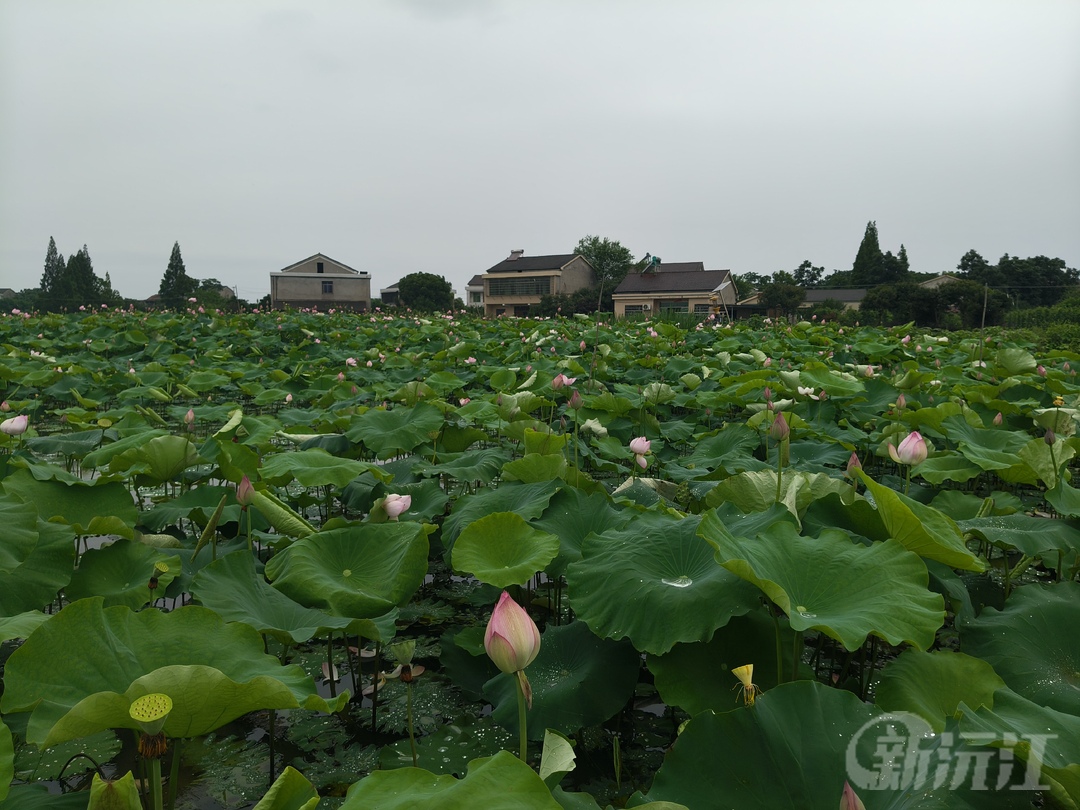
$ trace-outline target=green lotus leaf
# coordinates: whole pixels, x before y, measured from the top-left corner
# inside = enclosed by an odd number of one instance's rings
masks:
[[[546,481],[530,484],[511,483],[494,488],[485,488],[474,494],[462,497],[455,503],[453,511],[444,522],[442,530],[443,544],[450,547],[464,528],[476,520],[495,512],[515,512],[526,520],[539,518],[562,482]]]
[[[541,761],[539,774],[550,790],[559,784],[564,776],[574,770],[576,766],[576,757],[572,743],[566,736],[559,732],[551,729],[546,729],[544,734]]]
[[[400,407],[389,410],[372,409],[354,418],[346,434],[352,442],[361,442],[381,458],[389,458],[395,455],[408,452],[421,445],[434,440],[444,422],[442,413],[432,405],[421,403],[411,407]]]
[[[47,785],[38,783],[34,784],[12,786],[7,799],[0,801],[0,810],[88,810],[88,793],[79,791],[59,795],[50,792]]]
[[[380,524],[361,524],[317,533],[295,543],[270,559],[266,566],[266,575],[277,589],[302,605],[326,610],[335,615],[356,619],[369,619],[384,615],[394,607],[404,605],[421,585],[427,572],[428,540],[423,525],[412,522],[389,522]]]
[[[969,460],[962,454],[956,451],[947,451],[928,458],[912,470],[912,474],[921,477],[932,484],[939,485],[945,481],[952,481],[958,483],[962,483],[976,477],[982,473],[983,469]]]
[[[139,525],[152,532],[160,532],[168,526],[177,526],[181,520],[189,519],[200,525],[205,526],[215,511],[223,495],[227,496],[227,504],[220,519],[220,523],[239,522],[242,510],[235,500],[235,488],[215,485],[202,485],[191,489],[177,497],[155,505],[153,509],[141,513],[139,517]],[[255,515],[255,526],[259,529],[259,516]],[[265,529],[267,525],[264,521],[261,528]]]
[[[882,740],[895,737],[898,728],[929,730],[917,715],[901,715],[899,720],[861,702],[853,693],[802,680],[781,685],[759,696],[755,705],[723,713],[704,712],[691,719],[655,776],[648,799],[680,802],[696,810],[836,810],[845,781],[851,783],[868,810],[948,810],[964,808],[997,808],[1015,810],[1030,806],[1031,792],[974,790],[968,783],[955,790],[948,782],[934,790],[934,768],[917,783],[915,768],[894,774],[896,789],[873,789],[884,770],[881,757]],[[971,769],[971,749],[947,747],[943,735],[926,740],[918,749],[934,763],[940,762],[948,775]],[[915,752],[903,751],[895,762],[898,769]]]
[[[771,689],[778,684],[776,653],[777,648],[776,631],[773,620],[764,610],[757,610],[742,616],[733,617],[726,625],[718,629],[710,641],[676,645],[663,656],[648,656],[648,670],[653,673],[657,689],[666,704],[678,707],[693,715],[709,710],[720,712],[732,710],[740,700],[737,688],[738,682],[731,672],[734,668],[748,664],[754,664],[753,682],[763,690]],[[794,634],[785,618],[781,619],[779,648],[783,659],[783,680],[788,680],[792,671]],[[812,670],[806,676],[812,677]]]
[[[159,429],[145,430],[125,436],[113,442],[108,443],[89,453],[82,460],[83,468],[92,469],[112,464],[114,459],[131,450],[136,449],[155,438],[169,435],[167,431]],[[120,461],[114,471],[126,469],[126,465]]]
[[[678,520],[667,513],[645,513],[622,528],[587,536],[582,547],[582,559],[567,566],[567,576],[571,603],[579,619],[587,623],[598,636],[617,639],[628,637],[639,651],[662,654],[679,642],[706,641],[734,615],[743,615],[759,603],[758,591],[715,563],[711,547],[696,534],[700,518],[691,515]]]
[[[960,451],[967,459],[984,470],[1003,470],[1022,463],[1019,454],[1028,442],[1030,437],[1017,431],[977,428],[972,426],[961,416],[951,416],[942,422],[948,437],[958,443]]]
[[[37,481],[28,471],[19,471],[3,479],[4,490],[36,508],[41,519],[67,523],[80,535],[96,533],[102,517],[111,517],[109,531],[99,533],[116,533],[131,539],[134,535],[133,529],[139,514],[130,493],[123,484],[116,482],[93,485],[78,484],[70,485],[55,481]]]
[[[315,533],[316,529],[300,515],[275,496],[270,491],[256,489],[253,494],[252,506],[256,509],[277,532],[291,538],[303,538]]]
[[[1018,455],[1022,463],[1017,470],[1003,471],[999,474],[1006,481],[1027,483],[1034,486],[1042,481],[1049,490],[1055,488],[1060,481],[1061,468],[1069,463],[1077,453],[1073,443],[1058,437],[1052,449],[1043,438],[1032,439],[1019,451]]]
[[[81,459],[89,453],[99,447],[103,441],[104,430],[86,430],[74,433],[58,434],[34,437],[26,440],[25,445],[36,453],[42,455],[57,455]]]
[[[419,474],[429,477],[442,476],[449,476],[459,481],[468,482],[478,481],[487,484],[494,480],[511,457],[507,449],[495,447],[465,452],[458,455],[442,454],[440,463],[418,465],[416,469]]]
[[[1080,617],[1080,582],[1060,582],[1045,586],[1030,585],[1019,588],[1011,594],[1002,610],[986,608],[978,618],[961,628],[961,650],[988,662],[1009,687],[1023,697],[1045,706],[1075,715],[1080,715]]]
[[[928,573],[921,559],[893,540],[866,546],[854,544],[840,531],[824,530],[819,537],[802,537],[788,524],[778,524],[753,539],[732,536],[713,513],[706,513],[701,522],[701,535],[716,548],[716,560],[727,569],[760,588],[786,614],[795,631],[818,630],[841,642],[847,650],[857,650],[871,633],[894,645],[906,642],[924,650],[930,647],[945,618],[943,597],[928,590]]]
[[[492,757],[471,761],[465,778],[460,780],[448,775],[439,776],[418,768],[405,768],[387,771],[377,771],[351,786],[339,810],[475,810],[479,807],[489,810],[561,810],[544,783],[533,769],[512,754],[502,751]]]
[[[830,397],[850,397],[859,395],[865,391],[865,384],[856,377],[849,373],[826,368],[820,365],[814,367],[804,367],[800,370],[799,375],[804,386],[814,388],[819,390],[824,389]]]
[[[37,528],[38,520],[38,512],[33,504],[5,492],[0,498],[0,523],[4,528],[3,541],[0,545],[0,574],[7,574],[13,571],[24,562],[37,546],[39,537]]]
[[[151,439],[113,457],[108,466],[111,472],[132,471],[154,485],[178,480],[183,471],[199,463],[203,460],[190,440],[185,436],[165,435]]]
[[[1006,378],[1036,371],[1037,363],[1035,357],[1024,349],[1008,347],[999,349],[996,353],[994,360],[999,375]]]
[[[716,507],[729,502],[744,513],[763,512],[776,502],[777,481],[775,469],[744,472],[730,477],[718,484],[706,497],[705,502],[708,507]],[[795,515],[801,515],[812,502],[831,493],[841,493],[851,488],[847,482],[824,473],[808,473],[786,469],[782,476],[780,501]]]
[[[256,572],[254,559],[249,551],[243,549],[229,554],[212,563],[197,574],[191,585],[192,595],[203,605],[215,611],[227,621],[244,622],[262,633],[268,633],[284,644],[297,644],[325,634],[329,631],[346,629],[352,620],[347,617],[333,616],[323,611],[305,607],[270,585]]]
[[[882,520],[890,536],[907,548],[922,557],[942,562],[954,568],[978,572],[985,570],[985,564],[967,549],[964,543],[963,535],[955,521],[932,507],[921,504],[873,480],[860,469],[854,472],[866,486],[873,498]]]
[[[41,611],[28,611],[11,617],[0,617],[0,642],[16,639],[24,639],[41,624],[48,620],[52,616]]]
[[[94,596],[103,596],[106,607],[122,604],[135,610],[160,596],[181,570],[180,555],[169,554],[142,543],[122,539],[97,549],[91,549],[84,553],[66,591],[68,597],[73,600]],[[152,590],[149,586],[150,579],[155,576],[158,581],[158,589]]]
[[[529,483],[550,480],[565,477],[568,467],[566,460],[560,455],[544,455],[533,453],[502,465],[502,479],[509,481],[520,481]]]
[[[1044,496],[1046,500],[1059,514],[1074,517],[1080,517],[1080,489],[1077,489],[1062,481],[1058,486],[1046,492]]]
[[[944,651],[924,652],[909,649],[883,669],[876,689],[876,704],[887,711],[894,712],[905,711],[917,714],[924,718],[935,732],[944,732],[947,718],[952,717],[961,703],[978,708],[982,706],[993,707],[993,694],[1006,684],[985,661],[960,653]]]
[[[283,486],[293,479],[305,487],[324,486],[330,485],[341,488],[365,472],[370,472],[379,479],[386,481],[390,480],[390,476],[377,465],[333,456],[324,450],[313,449],[279,453],[270,456],[264,460],[260,472],[262,479],[272,484]]]
[[[574,734],[578,729],[606,721],[620,711],[633,694],[640,670],[640,655],[628,641],[618,642],[597,638],[581,620],[567,625],[547,627],[541,637],[541,646],[536,658],[525,670],[533,689],[533,705],[527,716],[527,731],[531,739],[542,739],[547,727]],[[494,720],[517,736],[518,730],[517,682],[515,676],[499,673],[484,685],[483,694],[495,707],[492,714]]]
[[[0,719],[0,801],[4,800],[8,793],[10,785],[14,776],[14,745],[11,733],[7,726]]]
[[[89,804],[87,810],[139,810],[143,807],[140,793],[133,773],[129,771],[118,779],[112,780],[104,780],[95,772],[91,783]]]
[[[288,765],[274,782],[270,789],[252,810],[315,810],[320,801],[318,793],[309,781],[299,771]]]
[[[491,756],[514,745],[515,738],[487,716],[443,726],[416,740],[418,766],[437,774],[448,774],[458,777],[466,773],[468,763],[480,757]],[[413,767],[412,751],[409,739],[386,746],[380,751],[379,764],[382,769],[391,769]]]
[[[39,628],[9,657],[5,671],[5,688],[0,707],[5,713],[32,711],[25,739],[42,747],[86,736],[108,728],[138,728],[129,713],[130,703],[145,694],[162,693],[169,696],[174,704],[163,731],[171,738],[203,735],[246,713],[260,709],[304,708],[326,712],[340,711],[349,695],[343,694],[332,704],[319,697],[311,679],[299,666],[282,666],[277,659],[263,652],[263,641],[254,629],[239,623],[228,624],[211,610],[191,605],[166,613],[152,609],[136,613],[123,606],[105,608],[100,597],[73,602]]]
[[[50,523],[37,518],[35,545],[27,552],[18,566],[6,571],[0,569],[0,616],[14,616],[30,610],[37,610],[54,600],[58,591],[70,581],[75,560],[74,533],[68,525]]]
[[[456,570],[473,575],[482,582],[498,588],[524,584],[553,560],[558,551],[559,539],[554,535],[532,528],[522,517],[512,512],[497,512],[473,522],[458,537],[452,552],[453,565]]]
[[[531,521],[531,526],[559,537],[559,547],[557,557],[544,569],[549,577],[558,577],[564,574],[566,566],[571,562],[581,558],[581,547],[585,537],[591,533],[602,533],[607,530],[621,528],[634,517],[634,511],[617,507],[610,498],[601,493],[587,494],[575,487],[567,487],[558,491],[548,504],[540,519]]]
[[[959,520],[958,525],[962,531],[973,534],[997,546],[1017,549],[1030,556],[1036,556],[1049,550],[1080,551],[1080,522],[1073,520],[1054,520],[1020,513],[1016,514]]]
[[[374,502],[375,497],[383,497],[388,494],[409,495],[412,500],[408,511],[400,516],[400,520],[423,520],[431,522],[445,514],[446,508],[451,499],[447,493],[436,481],[427,480],[415,483],[392,483],[378,485],[373,491],[373,497],[367,508]],[[369,520],[375,519],[375,515],[369,515]]]
[[[1080,806],[1080,717],[1058,711],[1023,698],[1006,687],[995,694],[993,709],[983,706],[975,710],[963,703],[958,707],[961,714],[960,731],[967,742],[974,746],[990,746],[1007,748],[1038,775],[1041,766],[1041,782],[1050,779],[1058,784],[1051,786],[1051,795],[1058,799],[1058,806],[1068,807],[1062,799],[1066,797],[1076,806]]]

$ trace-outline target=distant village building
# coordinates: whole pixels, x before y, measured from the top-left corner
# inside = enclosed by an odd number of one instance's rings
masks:
[[[483,275],[477,274],[472,277],[465,287],[466,294],[466,298],[465,302],[467,307],[479,308],[483,308],[484,304],[484,284]]]
[[[705,270],[703,262],[646,263],[644,270],[631,270],[612,294],[615,317],[621,317],[631,314],[643,314],[664,313],[725,314],[736,301],[736,290],[729,270]]]
[[[370,273],[356,270],[320,253],[270,274],[270,296],[272,308],[295,307],[314,307],[325,310],[332,307],[362,310],[371,309]]]
[[[512,250],[509,257],[488,269],[482,276],[484,313],[487,318],[505,315],[527,317],[530,305],[538,304],[544,295],[563,295],[597,285],[596,271],[583,256],[576,254],[563,254],[526,257],[523,250]]]

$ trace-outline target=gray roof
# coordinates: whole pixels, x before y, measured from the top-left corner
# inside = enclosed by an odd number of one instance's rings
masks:
[[[819,303],[830,299],[845,302],[854,302],[861,301],[867,293],[867,288],[822,288],[811,288],[806,290],[805,302],[810,303]]]
[[[522,256],[514,260],[508,259],[503,260],[485,272],[489,273],[518,272],[532,272],[552,270],[559,270],[575,258],[579,254],[557,254],[559,255],[536,256]]]
[[[711,292],[730,277],[730,270],[714,270],[674,271],[669,269],[659,273],[648,273],[630,272],[614,291],[613,295],[626,294],[675,292]],[[684,263],[700,265],[702,263]]]
[[[683,272],[704,271],[704,266],[703,262],[663,262],[662,259],[659,267],[651,269],[649,272]],[[630,272],[637,272],[633,270]]]
[[[483,277],[480,273],[472,277],[466,286],[469,287],[483,287]]]

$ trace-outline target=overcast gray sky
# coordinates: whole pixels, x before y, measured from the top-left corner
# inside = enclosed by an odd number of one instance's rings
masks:
[[[86,243],[95,266],[125,296],[143,298],[156,293],[174,241],[179,241],[189,276],[217,278],[251,301],[269,292],[268,274],[318,251],[371,275],[373,292],[416,270],[445,275],[461,295],[465,282],[521,247],[529,255],[569,252],[586,233],[617,239],[640,258],[647,250],[667,261],[703,261],[707,269],[768,273],[810,260],[828,269],[850,269],[867,221],[876,220],[884,251],[906,244],[913,271],[950,271],[972,247],[994,262],[1003,254],[1058,256],[1080,267],[1080,3],[1075,0],[776,0],[635,0],[402,0],[213,2],[0,0],[0,287],[37,287],[50,234],[65,257]]]

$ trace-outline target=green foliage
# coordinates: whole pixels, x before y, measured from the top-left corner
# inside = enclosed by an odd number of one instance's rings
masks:
[[[613,290],[623,279],[634,264],[634,255],[617,241],[590,235],[581,238],[573,250],[574,254],[582,255],[595,270],[598,281],[603,283],[604,287]]]
[[[808,259],[803,261],[793,273],[794,284],[806,288],[812,288],[820,285],[824,275],[824,267],[816,267],[812,265],[811,261]]]
[[[770,311],[782,316],[793,316],[798,310],[805,298],[805,289],[793,283],[788,283],[773,281],[764,285],[760,292],[760,303]]]
[[[942,314],[937,290],[921,286],[911,282],[879,285],[869,289],[860,306],[860,314],[864,313],[867,321],[884,325],[893,325],[913,322],[917,325],[929,327],[937,326]]]
[[[179,309],[184,307],[190,297],[194,297],[199,288],[199,281],[187,275],[178,242],[174,242],[168,264],[159,286],[160,301],[163,306],[174,309]]]
[[[436,312],[450,310],[454,305],[454,294],[452,286],[445,278],[427,272],[417,272],[405,276],[399,283],[399,297],[402,305],[419,312]]]

